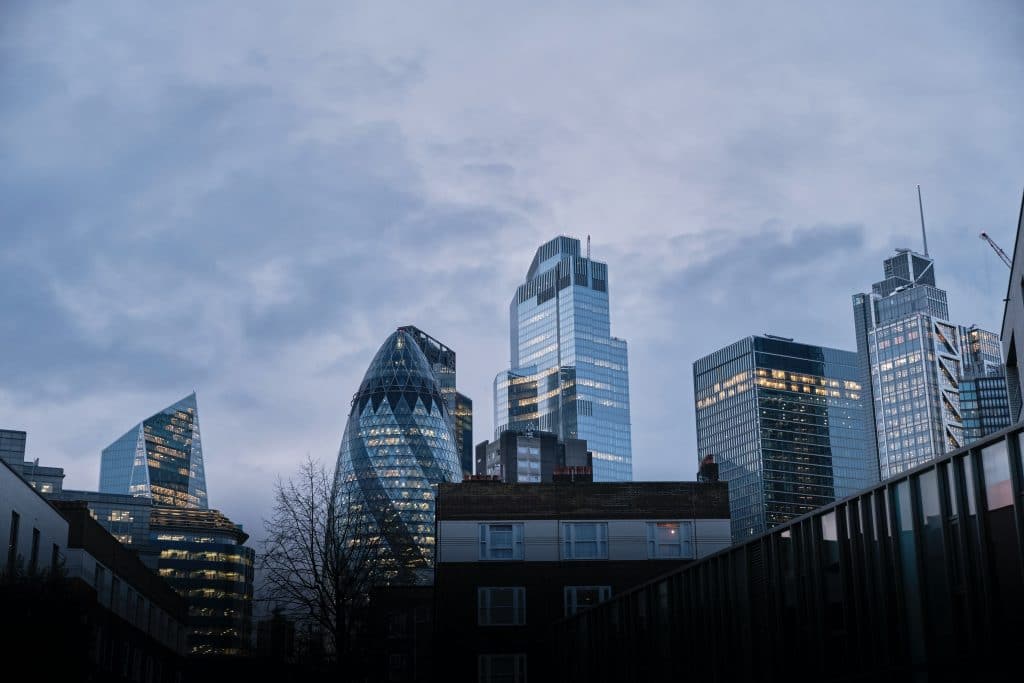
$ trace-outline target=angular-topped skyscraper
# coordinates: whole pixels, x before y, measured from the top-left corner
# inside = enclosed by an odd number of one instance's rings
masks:
[[[871,292],[853,295],[858,362],[871,416],[867,425],[878,456],[880,475],[883,480],[929,461],[1007,423],[1009,407],[1004,391],[999,391],[999,377],[1003,372],[996,334],[974,327],[967,328],[950,322],[946,291],[937,287],[933,259],[928,255],[902,248],[884,262],[884,279],[873,284]],[[961,391],[966,389],[967,406],[961,406]]]
[[[962,370],[961,344],[958,325],[950,324],[946,292],[936,286],[934,262],[928,255],[899,248],[895,255],[884,261],[884,280],[873,284],[871,293],[854,294],[853,303],[858,353],[862,379],[871,407],[872,419],[867,423],[877,450],[881,478],[885,479],[961,446],[963,442],[963,426],[959,403],[959,382]]]
[[[157,504],[188,508],[206,509],[208,505],[196,396],[194,392],[179,401],[140,422],[102,451],[100,475],[100,492],[149,497]]]
[[[522,283],[510,302],[510,333],[511,369],[498,374],[494,384],[495,440],[503,431],[536,429],[556,434],[561,439],[585,439],[592,454],[595,481],[631,481],[632,469],[627,350],[627,341],[611,336],[610,326],[608,265],[591,259],[589,253],[581,256],[579,239],[560,236],[539,247]]]
[[[393,583],[429,583],[434,555],[434,508],[437,483],[462,481],[462,473],[447,405],[432,368],[413,336],[402,329],[389,336],[373,359],[352,402],[338,458],[336,480],[340,507],[368,539],[383,535],[380,560]]]

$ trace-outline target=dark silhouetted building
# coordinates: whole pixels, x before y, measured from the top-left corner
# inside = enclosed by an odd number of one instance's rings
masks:
[[[667,574],[555,625],[556,680],[596,682],[696,680],[700,681],[826,682],[1014,680],[1019,663],[1020,634],[1024,632],[1024,551],[1020,522],[1024,504],[1024,425],[1019,425],[934,460],[697,562]]]
[[[435,583],[435,662],[439,681],[544,681],[550,672],[549,628],[555,621],[599,603],[642,582],[727,547],[730,539],[727,485],[678,482],[508,484],[496,481],[465,481],[460,484],[443,484],[438,487],[437,514],[438,548]]]
[[[434,678],[434,598],[432,586],[403,586],[376,586],[370,591],[368,623],[361,649],[368,654],[368,671],[372,673],[371,680],[398,681],[405,683],[421,683],[447,680],[447,663],[442,660],[436,664],[441,667]]]
[[[1006,365],[1007,387],[1010,409],[1011,422],[1015,423],[1022,419],[1022,396],[1024,396],[1024,374],[1020,373],[1019,365],[1024,354],[1024,300],[1024,236],[1024,198],[1023,196],[1017,225],[1011,272],[1005,302],[1001,333],[1002,355]]]
[[[476,474],[494,476],[507,483],[529,483],[552,482],[555,471],[564,468],[590,468],[592,464],[591,455],[588,451],[586,441],[579,439],[567,439],[561,442],[557,435],[550,432],[505,430],[496,441],[484,441],[476,445]]]
[[[286,662],[292,661],[295,657],[296,653],[295,641],[296,631],[294,620],[287,617],[279,608],[275,608],[270,616],[257,622],[257,640],[256,651],[259,656]]]
[[[0,640],[6,653],[20,657],[38,679],[148,681],[176,683],[182,679],[186,632],[186,610],[184,601],[170,587],[93,520],[85,503],[49,502],[4,461],[0,465],[0,546],[7,551],[0,569],[0,603],[4,617],[0,622]]]

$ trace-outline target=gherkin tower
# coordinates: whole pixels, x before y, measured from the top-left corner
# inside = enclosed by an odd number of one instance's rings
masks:
[[[352,402],[338,458],[336,483],[341,511],[358,530],[358,542],[379,543],[379,560],[394,583],[425,583],[430,581],[434,555],[434,520],[436,484],[461,481],[461,469],[446,404],[429,363],[413,338],[406,331],[398,330],[389,336],[373,359]]]

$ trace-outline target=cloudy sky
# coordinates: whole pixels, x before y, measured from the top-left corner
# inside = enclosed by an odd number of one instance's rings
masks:
[[[414,323],[458,350],[460,388],[476,400],[475,441],[491,434],[492,377],[508,363],[507,305],[537,246],[554,235],[592,236],[594,257],[609,263],[613,333],[629,340],[635,478],[692,479],[695,469],[691,362],[747,334],[767,332],[849,349],[854,347],[850,296],[881,277],[881,260],[895,247],[920,245],[915,183],[922,184],[931,250],[955,320],[998,329],[1008,272],[976,234],[983,228],[1010,251],[1024,185],[1024,10],[1016,0],[954,3],[752,3],[591,3],[196,2],[150,3],[5,1],[0,12],[0,426],[28,430],[29,457],[66,467],[69,488],[96,488],[100,450],[136,422],[197,388],[211,504],[256,531],[278,474],[286,474],[307,454],[334,463],[352,394],[378,345],[399,324]]]

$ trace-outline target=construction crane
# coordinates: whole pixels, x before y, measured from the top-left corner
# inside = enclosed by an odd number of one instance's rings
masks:
[[[1006,266],[1012,269],[1012,261],[1005,251],[999,247],[993,239],[989,237],[986,232],[981,232],[979,236],[982,239],[987,242],[996,253]]]

